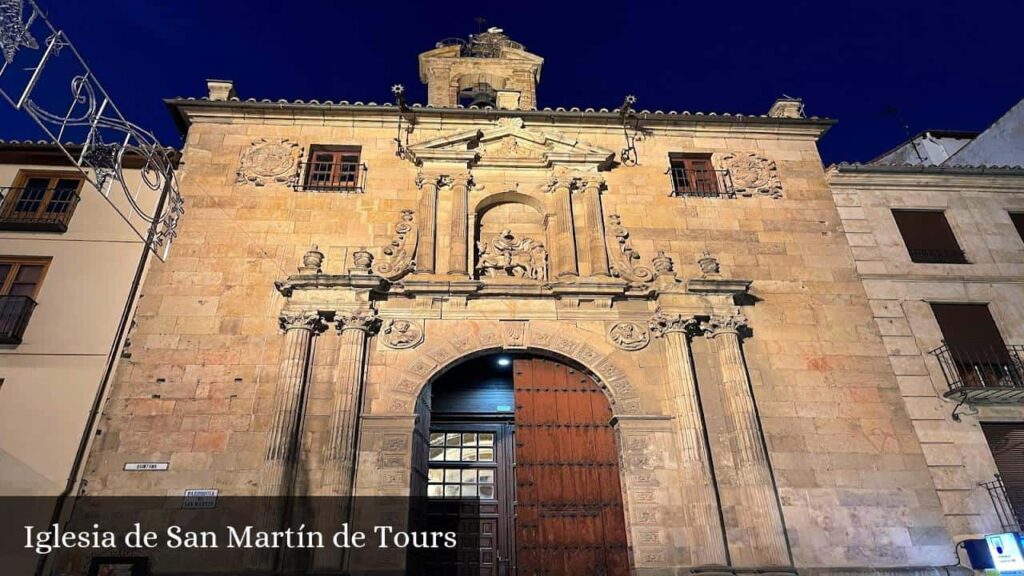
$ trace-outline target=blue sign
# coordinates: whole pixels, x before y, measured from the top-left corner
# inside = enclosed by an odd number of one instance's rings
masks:
[[[1024,556],[1016,533],[1004,533],[985,536],[995,568],[1001,573],[1024,572]]]

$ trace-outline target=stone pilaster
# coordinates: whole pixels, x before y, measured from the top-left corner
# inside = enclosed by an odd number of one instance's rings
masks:
[[[674,415],[680,447],[680,483],[677,487],[687,514],[678,521],[687,527],[686,543],[690,566],[709,564],[726,564],[728,559],[719,512],[719,506],[705,433],[705,425],[695,377],[689,339],[691,331],[697,327],[696,319],[678,314],[670,315],[660,311],[650,320],[650,328],[655,337],[661,339],[666,356],[670,399],[670,413]]]
[[[555,280],[579,275],[572,207],[571,195],[572,179],[557,178],[552,180],[548,187],[548,191],[553,195],[555,200],[554,229],[549,240],[550,247],[549,252],[552,257],[552,273],[548,275]]]
[[[583,217],[574,221],[580,276],[609,276],[609,262],[606,248],[600,196],[604,181],[601,177],[574,179],[572,201],[574,215],[580,213]]]
[[[435,175],[428,175],[421,172],[417,175],[416,184],[421,191],[419,214],[419,247],[416,257],[416,272],[431,274],[435,272],[436,247],[437,200],[439,177]]]
[[[284,312],[279,321],[284,334],[277,386],[275,390],[273,404],[273,419],[267,442],[259,490],[260,496],[278,496],[286,494],[290,486],[293,467],[299,448],[299,432],[306,396],[314,335],[324,329],[324,323],[315,312]]]
[[[772,476],[741,348],[739,331],[746,325],[746,319],[741,313],[724,316],[713,316],[701,325],[718,357],[722,377],[721,389],[727,433],[729,439],[728,472],[718,476],[721,502],[727,521],[726,530],[730,555],[733,566],[783,566],[791,563],[787,546],[781,512],[775,492]]]
[[[469,276],[468,265],[468,248],[469,244],[468,233],[468,195],[472,180],[471,175],[466,173],[451,175],[445,179],[444,184],[451,189],[452,197],[451,233],[448,272],[449,275]]]
[[[340,340],[336,368],[336,375],[332,392],[334,401],[328,433],[327,443],[322,454],[323,479],[318,495],[339,499],[338,507],[322,507],[321,511],[329,516],[318,521],[324,527],[339,526],[350,520],[351,509],[348,504],[352,496],[355,474],[357,429],[360,415],[366,364],[366,343],[379,327],[380,321],[374,309],[363,309],[354,311],[340,311],[335,315],[336,325]],[[315,553],[315,564],[318,569],[339,569],[343,564],[342,549],[328,547]]]

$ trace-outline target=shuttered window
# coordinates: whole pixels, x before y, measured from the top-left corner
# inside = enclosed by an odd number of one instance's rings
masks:
[[[1010,503],[1019,515],[1024,515],[1024,423],[981,423],[982,428],[996,464],[1000,476],[1006,488],[1007,496]]]
[[[919,263],[938,263],[965,264],[967,261],[945,216],[942,211],[906,210],[893,210],[893,215],[912,261]]]
[[[1023,241],[1024,239],[1024,213],[1010,213],[1011,220],[1015,227],[1018,234]]]

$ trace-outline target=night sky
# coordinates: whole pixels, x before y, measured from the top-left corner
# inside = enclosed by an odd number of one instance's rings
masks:
[[[63,27],[128,118],[154,131],[166,145],[180,145],[181,139],[160,99],[168,97],[205,95],[205,77],[234,79],[240,97],[388,102],[392,83],[406,84],[410,102],[425,102],[425,87],[419,83],[416,56],[441,39],[475,32],[479,15],[546,60],[538,95],[541,107],[617,108],[627,93],[637,94],[639,109],[763,114],[781,93],[805,99],[807,113],[840,120],[820,144],[824,163],[868,160],[916,132],[927,129],[981,130],[1024,96],[1024,53],[1020,41],[1024,2],[924,2],[900,0],[854,2],[740,1],[686,2],[471,2],[192,0],[39,0],[55,24]],[[41,133],[5,104],[0,109],[0,139],[40,139]]]

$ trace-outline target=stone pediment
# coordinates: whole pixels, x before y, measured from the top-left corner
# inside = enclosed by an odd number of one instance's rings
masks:
[[[614,160],[614,152],[610,150],[568,138],[560,134],[525,129],[521,118],[501,118],[494,126],[459,133],[415,144],[409,148],[413,160],[418,163],[431,162],[464,162],[467,167],[501,167],[548,168],[557,165],[604,167]]]

